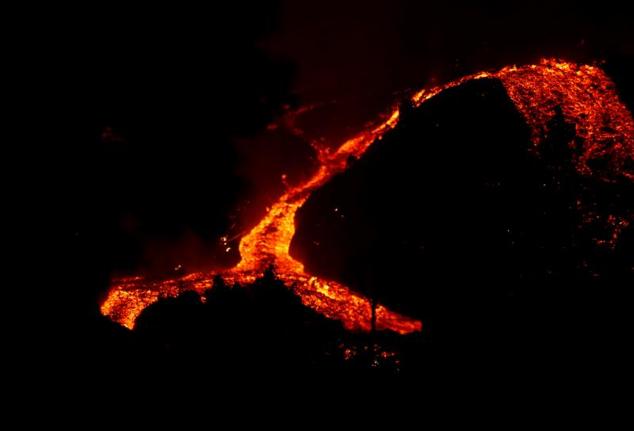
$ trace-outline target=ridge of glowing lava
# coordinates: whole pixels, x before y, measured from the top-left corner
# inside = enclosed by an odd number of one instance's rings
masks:
[[[598,67],[544,59],[539,65],[517,66],[506,67],[495,73],[484,72],[464,77],[441,86],[419,91],[410,98],[414,106],[418,106],[445,90],[474,79],[495,78],[501,81],[510,97],[531,128],[535,149],[539,148],[541,137],[548,132],[548,123],[555,114],[555,107],[560,106],[566,120],[575,125],[578,138],[582,145],[576,168],[581,175],[596,175],[608,181],[621,176],[633,181],[632,162],[634,158],[634,122],[631,114],[620,101],[611,81]],[[367,331],[371,329],[371,306],[369,300],[340,283],[312,276],[304,271],[304,265],[290,256],[289,247],[295,231],[294,220],[296,212],[312,192],[345,168],[348,157],[360,157],[374,141],[396,126],[399,120],[399,109],[395,108],[380,124],[346,141],[334,152],[318,150],[320,165],[316,173],[308,180],[287,190],[253,229],[241,239],[239,249],[242,260],[235,266],[220,273],[229,285],[251,283],[270,265],[274,265],[277,276],[299,296],[304,304],[329,318],[340,320],[346,329]],[[215,272],[196,272],[177,278],[153,282],[138,276],[114,280],[107,297],[101,306],[101,313],[131,329],[142,310],[162,297],[172,297],[190,289],[200,293],[209,288]],[[402,334],[420,331],[423,325],[420,321],[398,314],[379,304],[376,315],[376,329],[386,329]],[[594,172],[588,162],[599,157],[608,159],[610,169],[605,172]]]

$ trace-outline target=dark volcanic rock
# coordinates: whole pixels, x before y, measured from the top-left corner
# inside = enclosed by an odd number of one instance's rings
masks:
[[[374,144],[364,156],[347,171],[313,194],[297,215],[298,226],[293,248],[311,270],[344,281],[361,290],[374,289],[389,302],[411,312],[409,294],[432,290],[430,283],[450,284],[456,274],[493,272],[508,255],[509,235],[507,231],[512,217],[508,210],[521,205],[521,198],[514,192],[532,165],[529,155],[529,130],[499,82],[484,79],[445,92],[407,115],[396,129]],[[485,256],[481,246],[496,243]],[[372,280],[377,285],[367,286]]]
[[[341,281],[360,291],[378,296],[379,300],[396,309],[422,318],[427,328],[436,326],[434,336],[440,338],[444,332],[452,332],[452,342],[458,337],[473,339],[486,332],[513,332],[522,327],[528,332],[536,329],[535,313],[557,314],[559,305],[567,301],[574,310],[570,292],[593,277],[593,265],[588,263],[594,249],[590,237],[577,228],[583,223],[583,215],[576,205],[579,194],[591,189],[574,170],[567,144],[574,136],[574,127],[557,117],[538,157],[529,138],[529,129],[498,80],[482,79],[444,92],[416,109],[407,109],[399,125],[377,142],[345,172],[314,193],[298,213],[296,233],[291,250],[306,266],[310,272]],[[575,317],[565,313],[566,322],[576,322]]]

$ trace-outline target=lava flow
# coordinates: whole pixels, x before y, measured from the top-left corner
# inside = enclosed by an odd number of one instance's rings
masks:
[[[581,145],[580,155],[575,161],[579,175],[595,175],[602,180],[611,181],[621,178],[634,181],[634,122],[631,114],[620,101],[610,79],[598,67],[544,59],[540,64],[519,67],[511,66],[492,73],[486,72],[470,75],[447,84],[415,93],[411,99],[414,106],[418,106],[448,88],[455,87],[467,81],[485,78],[500,79],[508,94],[531,128],[535,147],[538,151],[541,139],[548,131],[548,124],[555,114],[555,107],[560,106],[566,121],[575,125],[577,138]],[[308,181],[288,189],[269,210],[265,217],[241,240],[239,248],[241,260],[237,266],[221,273],[228,285],[252,283],[270,265],[274,266],[276,275],[299,296],[304,304],[327,317],[340,320],[346,329],[367,331],[371,329],[371,307],[369,299],[339,283],[312,276],[304,271],[304,265],[290,256],[289,247],[295,231],[294,220],[296,212],[312,192],[345,168],[348,158],[361,156],[371,144],[397,125],[399,120],[399,111],[396,107],[380,124],[343,143],[336,151],[319,150],[319,169]],[[107,297],[101,307],[101,313],[128,328],[133,328],[136,319],[143,309],[163,297],[175,296],[187,290],[202,292],[210,287],[214,272],[197,272],[177,278],[159,281],[150,281],[140,277],[121,278],[114,281]],[[404,334],[422,330],[421,321],[404,316],[379,305],[376,311],[376,328]],[[607,161],[608,170],[599,172],[593,171],[589,162],[597,158]]]

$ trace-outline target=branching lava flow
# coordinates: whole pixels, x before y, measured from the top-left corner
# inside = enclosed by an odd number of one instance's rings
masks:
[[[519,67],[511,66],[494,73],[484,72],[468,76],[439,87],[419,91],[412,96],[413,105],[418,106],[448,88],[457,86],[469,80],[488,78],[500,79],[510,97],[531,128],[536,150],[547,130],[556,106],[560,106],[567,121],[575,125],[577,137],[582,143],[582,150],[575,167],[580,175],[595,175],[606,181],[624,178],[628,181],[634,180],[633,164],[634,154],[634,122],[630,113],[620,101],[610,80],[598,67],[544,59],[540,64]],[[319,169],[308,181],[287,190],[269,210],[265,217],[241,240],[239,249],[241,257],[240,264],[221,273],[228,284],[253,282],[270,265],[274,265],[277,276],[299,296],[304,304],[329,318],[341,320],[346,329],[368,331],[371,327],[371,306],[369,300],[340,283],[312,276],[304,271],[304,265],[290,256],[289,247],[295,231],[294,220],[295,214],[312,192],[344,169],[349,156],[360,157],[372,143],[397,125],[400,112],[395,108],[380,124],[345,142],[334,152],[319,150]],[[175,296],[189,289],[201,293],[210,286],[214,273],[196,272],[177,278],[159,281],[150,281],[140,277],[114,279],[109,293],[101,308],[101,313],[128,328],[133,328],[135,320],[142,310],[162,297]],[[377,309],[376,326],[378,330],[389,330],[402,334],[420,331],[423,324],[419,321],[399,314],[379,305]],[[609,169],[596,173],[588,162],[598,158],[606,160]]]

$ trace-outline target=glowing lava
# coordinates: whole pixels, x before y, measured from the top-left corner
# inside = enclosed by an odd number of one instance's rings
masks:
[[[576,161],[576,169],[582,175],[594,175],[606,181],[612,181],[622,177],[634,181],[634,122],[630,113],[620,101],[610,79],[597,67],[544,59],[540,64],[520,67],[507,67],[495,73],[484,72],[468,76],[438,87],[419,91],[412,96],[412,104],[418,106],[448,88],[455,87],[467,81],[485,78],[496,78],[502,82],[511,99],[525,118],[533,133],[533,141],[537,150],[542,138],[548,131],[548,124],[555,114],[555,107],[560,106],[566,120],[575,125],[577,138],[581,145],[580,155]],[[289,247],[295,231],[294,220],[296,212],[312,192],[345,168],[348,158],[361,156],[372,143],[398,124],[399,112],[397,107],[380,124],[345,142],[334,152],[319,150],[320,167],[310,179],[288,190],[269,210],[265,217],[241,240],[239,249],[241,257],[239,264],[221,274],[228,284],[247,284],[253,282],[270,265],[274,265],[277,276],[299,296],[304,304],[327,317],[340,320],[348,330],[371,330],[371,307],[368,299],[339,283],[312,276],[304,271],[304,265],[290,256]],[[182,277],[159,281],[150,281],[138,276],[114,280],[109,293],[101,308],[101,313],[128,328],[133,328],[135,320],[142,310],[162,297],[175,296],[187,290],[194,290],[201,293],[210,287],[214,273],[196,272]],[[376,328],[404,334],[422,330],[422,322],[399,314],[379,305],[377,309]],[[609,161],[605,171],[595,172],[588,162],[598,158]]]

